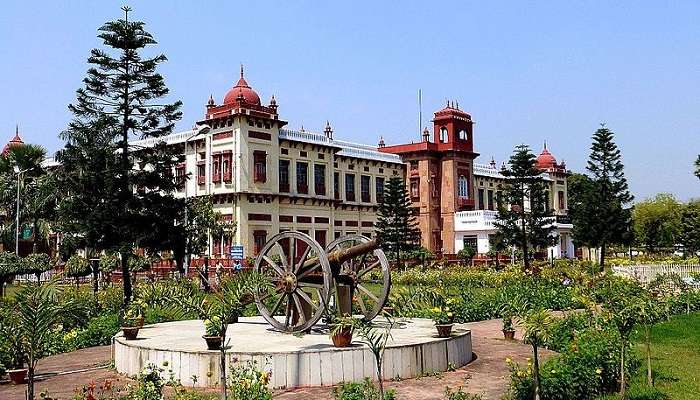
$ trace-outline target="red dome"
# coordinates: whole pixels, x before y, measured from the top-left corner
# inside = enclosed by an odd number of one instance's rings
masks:
[[[548,150],[545,142],[544,148],[540,155],[536,158],[536,164],[537,168],[542,169],[547,169],[551,168],[556,167],[556,163],[557,163],[555,158]]]
[[[18,126],[17,125],[15,135],[12,140],[5,145],[1,153],[0,154],[6,154],[9,150],[12,147],[24,144],[24,143],[19,134],[18,130]]]
[[[246,81],[243,76],[243,68],[241,65],[241,75],[239,80],[233,88],[225,95],[223,103],[224,105],[236,103],[241,99],[244,103],[257,105],[261,105],[260,98],[256,92],[250,87]]]

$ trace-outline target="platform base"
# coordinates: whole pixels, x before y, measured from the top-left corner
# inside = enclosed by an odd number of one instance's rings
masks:
[[[259,368],[272,372],[271,383],[272,388],[286,388],[333,385],[341,382],[359,381],[366,377],[375,378],[375,360],[370,350],[354,338],[352,346],[345,348],[334,348],[328,334],[318,331],[299,336],[275,332],[261,317],[241,318],[239,323],[230,325],[227,331],[227,352],[228,364],[233,361],[255,360]],[[141,329],[137,340],[127,341],[119,333],[114,339],[114,360],[117,371],[133,377],[150,363],[160,366],[167,361],[167,368],[186,386],[212,387],[219,384],[219,351],[208,351],[202,336],[205,327],[200,320],[190,320],[150,325]],[[440,372],[465,365],[472,360],[471,332],[455,324],[452,337],[439,339],[432,321],[424,319],[413,319],[400,322],[392,331],[384,356],[384,379],[411,378],[433,372]]]

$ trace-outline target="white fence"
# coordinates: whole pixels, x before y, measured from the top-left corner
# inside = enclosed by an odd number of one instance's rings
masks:
[[[643,284],[647,284],[659,275],[668,274],[677,274],[682,279],[696,288],[700,288],[700,281],[693,276],[700,273],[700,265],[696,264],[651,264],[647,265],[617,266],[611,268],[616,275],[627,277],[638,281]]]

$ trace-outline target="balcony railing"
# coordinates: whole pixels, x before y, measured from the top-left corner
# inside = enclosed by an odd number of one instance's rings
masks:
[[[321,196],[325,196],[326,194],[326,190],[325,185],[315,185],[315,194]]]
[[[354,202],[355,200],[355,193],[353,192],[346,192],[346,201]]]
[[[232,182],[232,175],[231,171],[226,171],[228,172],[224,172],[223,177],[224,182],[228,182],[228,183]]]
[[[457,200],[457,203],[459,207],[473,207],[475,203],[474,204],[474,199],[469,198],[464,196],[460,196]]]
[[[206,177],[201,175],[197,177],[197,181],[198,185],[204,185],[206,181]]]
[[[219,173],[214,173],[212,176],[212,182],[217,183],[221,182],[221,174]]]
[[[290,187],[289,183],[280,183],[279,186],[279,191],[282,192],[287,193],[290,191]]]
[[[297,184],[297,193],[304,194],[308,194],[308,185],[306,184]]]

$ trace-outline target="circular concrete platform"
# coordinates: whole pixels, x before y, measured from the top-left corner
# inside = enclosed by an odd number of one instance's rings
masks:
[[[367,347],[354,340],[352,346],[347,348],[334,348],[327,333],[318,331],[298,336],[276,332],[261,317],[241,318],[239,323],[230,325],[227,332],[230,347],[226,352],[229,362],[255,360],[259,368],[272,372],[271,385],[276,388],[331,385],[346,381],[358,381],[366,377],[375,377],[375,364],[373,356]],[[116,370],[133,377],[151,362],[159,366],[167,362],[175,377],[187,386],[215,386],[219,381],[219,351],[208,351],[203,339],[204,325],[200,320],[190,320],[149,325],[139,330],[138,340],[128,341],[119,333],[114,339],[114,358]],[[452,367],[460,367],[472,361],[471,333],[456,323],[451,338],[438,338],[431,319],[413,319],[400,322],[392,331],[392,336],[387,345],[384,358],[384,379],[410,378],[433,372],[440,372]]]

